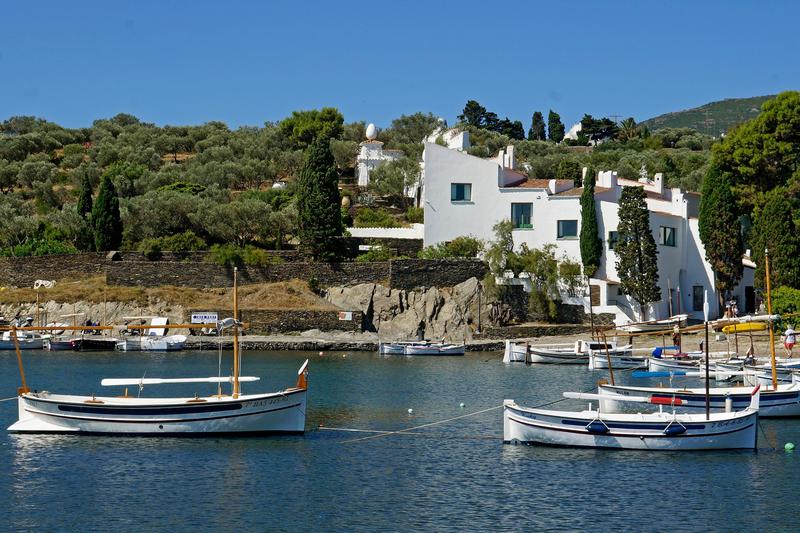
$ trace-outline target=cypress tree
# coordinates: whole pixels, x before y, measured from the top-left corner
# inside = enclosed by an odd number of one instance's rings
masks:
[[[581,197],[581,220],[580,245],[581,259],[586,277],[590,277],[596,272],[599,267],[602,255],[602,242],[599,235],[594,194],[595,188],[595,176],[593,171],[591,168],[587,170],[584,187]]]
[[[563,123],[561,122],[560,115],[552,110],[550,110],[548,117],[548,140],[555,142],[560,142],[563,140],[565,133],[565,129]]]
[[[94,226],[95,238],[95,246],[98,251],[117,250],[122,242],[122,232],[123,228],[119,208],[119,202],[115,188],[110,176],[103,176],[97,199],[92,210],[92,222]]]
[[[528,135],[528,140],[538,140],[542,141],[546,140],[545,124],[543,116],[541,112],[537,111],[533,113],[531,125]]]
[[[764,254],[765,248],[769,248],[771,283],[772,287],[787,286],[794,288],[800,288],[800,240],[797,236],[797,229],[792,217],[793,205],[785,188],[779,187],[768,193],[764,205],[756,214],[751,236],[753,258],[757,266],[755,273],[755,284],[759,287],[765,287],[765,268]]]
[[[623,290],[637,301],[640,307],[640,318],[645,319],[646,305],[661,300],[661,294],[658,282],[657,250],[650,226],[648,209],[645,200],[646,196],[643,188],[637,186],[623,187],[618,208],[619,223],[618,228],[618,240],[615,250],[617,255],[616,268]]]
[[[715,274],[715,284],[718,291],[720,305],[724,305],[725,293],[734,289],[743,274],[742,258],[743,244],[735,201],[731,189],[731,183],[728,177],[712,167],[704,179],[699,214],[699,234],[705,249],[705,257]]]
[[[88,175],[84,175],[81,184],[80,194],[78,199],[77,208],[78,213],[85,219],[92,210],[92,186],[90,181]]]
[[[298,234],[301,245],[315,260],[334,261],[341,257],[343,249],[342,237],[343,231],[338,184],[338,176],[335,165],[335,161],[330,149],[330,138],[321,135],[310,145],[306,151],[297,189],[298,207]]]

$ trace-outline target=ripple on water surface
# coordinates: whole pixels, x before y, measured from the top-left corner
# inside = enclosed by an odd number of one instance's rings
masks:
[[[498,354],[474,353],[464,357],[412,358],[336,353],[323,356],[311,355],[308,432],[302,437],[175,439],[0,435],[0,522],[5,530],[45,530],[106,531],[122,527],[138,530],[226,530],[253,531],[305,529],[340,530],[627,530],[770,530],[794,528],[794,496],[800,489],[798,454],[770,451],[770,445],[800,441],[800,420],[763,420],[759,452],[664,453],[582,450],[503,445],[500,409],[415,431],[415,435],[395,435],[357,440],[370,434],[314,430],[318,426],[393,430],[416,426],[500,405],[505,397],[530,406],[559,398],[563,390],[588,390],[601,375],[578,367],[503,365]],[[36,353],[26,355],[26,367],[31,387],[69,393],[100,393],[99,379],[108,377],[217,375],[217,353],[189,352],[177,355]],[[246,352],[243,372],[263,378],[248,391],[267,391],[293,384],[298,366],[310,354]],[[14,354],[0,351],[0,388],[12,395],[17,385]],[[17,418],[14,401],[0,403],[0,422],[5,428]],[[214,392],[192,384],[169,391],[186,394]]]

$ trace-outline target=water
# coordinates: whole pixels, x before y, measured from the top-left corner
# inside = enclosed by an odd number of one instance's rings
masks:
[[[497,353],[473,353],[463,357],[382,357],[365,353],[318,355],[295,353],[245,352],[244,374],[262,376],[262,382],[245,385],[245,392],[269,391],[291,385],[304,358],[310,357],[308,432],[300,437],[176,439],[14,435],[0,432],[0,531],[226,530],[230,531],[347,530],[427,531],[528,530],[768,531],[796,529],[796,495],[800,487],[800,452],[784,453],[784,442],[800,442],[800,420],[763,420],[758,452],[659,453],[566,449],[502,445],[501,409],[420,430],[420,435],[395,435],[347,443],[366,434],[317,430],[319,426],[393,430],[415,426],[500,405],[505,397],[533,406],[559,398],[562,390],[587,390],[602,374],[575,367],[503,365]],[[187,352],[179,354],[32,352],[24,357],[30,388],[81,394],[103,393],[98,381],[103,377],[216,376],[216,352]],[[0,352],[0,397],[11,397],[19,383],[14,353]],[[3,429],[16,420],[16,402],[0,402],[0,425]],[[214,385],[166,386],[169,392],[211,394]],[[152,394],[162,388],[147,387],[144,392]],[[578,406],[564,401],[556,407]]]

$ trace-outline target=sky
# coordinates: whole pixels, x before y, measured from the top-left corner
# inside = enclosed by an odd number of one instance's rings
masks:
[[[252,1],[110,1],[69,1],[8,2],[0,11],[0,121],[15,115],[35,115],[68,127],[90,126],[93,120],[125,112],[159,125],[185,125],[220,120],[234,127],[280,120],[295,110],[337,106],[348,122],[364,120],[385,128],[399,115],[429,111],[453,124],[467,100],[474,99],[500,116],[522,121],[527,130],[533,111],[556,110],[568,127],[587,113],[597,116],[635,117],[636,121],[726,98],[754,96],[800,89],[800,41],[796,37],[800,1],[648,1],[450,2]]]

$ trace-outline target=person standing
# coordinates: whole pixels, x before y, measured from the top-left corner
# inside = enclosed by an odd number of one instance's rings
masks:
[[[796,342],[796,332],[792,328],[790,324],[784,333],[784,347],[787,353],[787,357],[792,358],[792,349]]]

